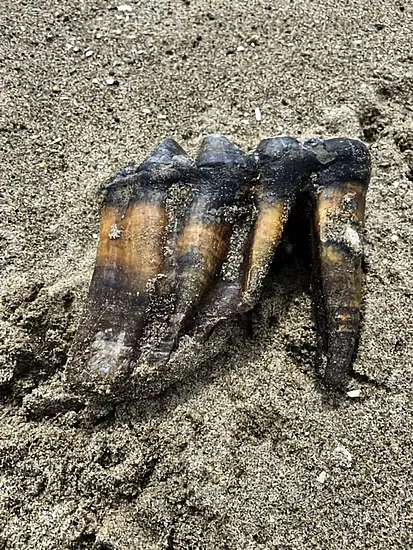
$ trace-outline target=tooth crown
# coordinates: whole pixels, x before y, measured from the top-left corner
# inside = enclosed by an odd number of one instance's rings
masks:
[[[255,155],[259,167],[260,179],[265,182],[266,197],[270,200],[275,200],[293,196],[297,193],[301,184],[306,182],[314,166],[311,157],[301,143],[290,137],[281,137],[279,138],[269,138],[261,141],[256,150]]]
[[[309,140],[303,145],[313,159],[318,176],[324,183],[334,178],[346,181],[359,181],[367,188],[371,173],[371,163],[369,151],[363,143],[355,140],[340,138],[325,140]]]
[[[223,136],[215,134],[204,139],[194,162],[172,138],[167,138],[139,166],[132,164],[121,171],[107,184],[101,211],[100,237],[95,268],[85,308],[66,371],[66,379],[75,390],[101,395],[122,393],[127,387],[143,396],[148,380],[156,379],[155,388],[162,387],[162,379],[170,382],[182,376],[189,368],[186,360],[180,360],[180,341],[192,339],[195,346],[205,346],[216,324],[256,306],[297,196],[307,197],[311,204],[313,293],[319,346],[317,368],[326,385],[337,387],[344,383],[356,354],[360,328],[362,234],[366,193],[371,171],[369,151],[362,143],[349,139],[309,140],[303,143],[287,136],[261,140],[253,155],[247,155]]]

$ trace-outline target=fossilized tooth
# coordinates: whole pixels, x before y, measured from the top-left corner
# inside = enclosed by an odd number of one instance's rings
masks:
[[[165,208],[165,198],[168,190],[173,183],[187,178],[193,163],[177,143],[172,138],[166,138],[141,165],[121,172],[108,184],[101,212],[100,237],[95,266],[87,301],[72,351],[68,369],[68,381],[75,385],[95,385],[94,389],[99,390],[99,384],[112,383],[114,379],[128,373],[131,361],[136,353],[137,343],[144,326],[147,306],[149,301],[148,282],[161,272],[163,265],[163,245],[168,219]]]
[[[314,166],[314,160],[297,140],[291,137],[278,137],[261,140],[255,152],[260,178],[255,188],[255,202],[257,210],[257,216],[252,234],[248,260],[245,271],[243,304],[245,310],[253,307],[258,299],[266,276],[270,268],[276,249],[280,242],[287,219],[293,202],[304,181],[308,178]]]
[[[319,343],[319,370],[326,384],[335,387],[342,385],[351,368],[357,349],[360,327],[360,313],[362,270],[362,228],[364,223],[365,199],[370,176],[370,156],[368,150],[361,142],[347,139],[331,139],[326,141],[310,140],[303,145],[316,156],[319,166],[319,173],[312,194],[314,203],[313,222],[313,249],[314,287],[317,327]]]
[[[228,252],[232,229],[230,209],[249,186],[251,178],[251,161],[247,155],[222,135],[210,135],[203,140],[196,160],[198,171],[196,180],[192,181],[194,197],[187,213],[176,244],[175,259],[176,280],[175,289],[175,304],[174,311],[169,320],[168,330],[163,336],[162,341],[152,354],[150,361],[163,364],[167,361],[176,344],[177,338],[182,328],[192,319],[195,309],[210,290],[216,280]]]

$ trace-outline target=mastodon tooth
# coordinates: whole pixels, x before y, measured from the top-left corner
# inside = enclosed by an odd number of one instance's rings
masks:
[[[292,137],[278,137],[262,140],[258,146],[255,154],[257,161],[259,180],[255,188],[255,202],[257,210],[257,216],[252,233],[251,242],[245,273],[244,286],[244,307],[247,309],[253,306],[259,297],[264,280],[268,272],[281,237],[293,202],[302,184],[310,174],[312,167],[311,158],[301,144]]]
[[[132,167],[122,171],[108,184],[104,201],[101,210],[100,236],[94,271],[85,308],[70,356],[67,372],[67,378],[70,384],[98,391],[115,380],[128,374],[131,361],[136,353],[137,343],[143,329],[149,297],[147,286],[149,281],[161,272],[163,265],[163,249],[165,230],[168,221],[165,206],[165,198],[168,190],[173,183],[186,177],[191,168],[191,162],[179,145],[172,138],[167,138],[157,148],[139,167]]]
[[[319,165],[317,180],[312,190],[313,204],[313,247],[314,289],[318,338],[319,342],[319,368],[326,384],[335,387],[342,385],[351,368],[357,349],[360,327],[360,312],[362,273],[362,230],[364,222],[366,192],[370,177],[370,156],[368,150],[361,142],[348,139],[330,139],[325,141],[311,140],[303,144],[315,157]]]
[[[217,278],[228,251],[232,230],[232,224],[229,208],[233,206],[240,195],[244,192],[250,181],[249,157],[222,135],[210,135],[203,140],[196,160],[197,168],[197,175],[193,182],[193,198],[186,215],[176,243],[175,258],[175,304],[174,311],[169,320],[168,328],[159,345],[153,352],[151,362],[165,363],[174,347],[180,331],[191,319],[197,306],[212,287]]]

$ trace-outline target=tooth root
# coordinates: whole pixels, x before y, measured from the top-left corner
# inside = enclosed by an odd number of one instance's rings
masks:
[[[245,262],[250,242],[250,234],[252,227],[251,212],[244,212],[236,218],[234,230],[231,236],[228,253],[215,284],[197,309],[193,322],[190,328],[193,334],[200,340],[206,340],[217,325],[221,322],[245,310],[243,306],[243,287],[245,267]]]
[[[153,361],[165,363],[173,349],[180,331],[189,320],[204,296],[210,291],[227,255],[233,226],[228,219],[228,207],[232,206],[250,181],[250,166],[248,157],[239,149],[223,136],[212,135],[205,138],[201,145],[197,159],[198,175],[193,184],[194,197],[185,220],[176,245],[176,292],[175,310],[169,322],[169,330],[153,354]]]
[[[266,276],[268,272],[278,245],[281,239],[284,227],[292,204],[303,180],[309,175],[311,164],[307,153],[298,141],[289,137],[264,139],[258,146],[256,153],[260,175],[260,184],[256,190],[255,200],[258,213],[252,235],[249,255],[244,284],[244,301],[246,307],[252,307],[258,299]]]
[[[72,351],[67,371],[69,383],[76,386],[94,386],[109,383],[129,373],[131,360],[135,358],[139,338],[143,331],[149,299],[147,282],[161,272],[163,265],[163,248],[165,232],[168,219],[164,203],[168,189],[178,178],[184,178],[190,162],[178,144],[169,138],[161,143],[153,154],[136,169],[120,173],[108,186],[107,192],[101,211],[100,237],[95,267],[86,305]]]
[[[226,209],[234,204],[247,178],[246,155],[222,136],[212,135],[203,140],[197,160],[199,176],[198,188],[185,225],[179,239],[177,249],[178,282],[176,312],[178,316],[186,316],[209,289],[227,254],[232,228],[226,216]]]
[[[341,386],[350,370],[356,353],[359,338],[362,271],[361,267],[362,255],[362,229],[364,222],[365,198],[370,176],[370,160],[368,151],[360,142],[349,140],[335,139],[316,144],[314,148],[316,156],[322,159],[317,182],[317,188],[313,193],[314,206],[313,225],[313,242],[314,284],[317,327],[319,343],[319,369],[327,385],[335,387]],[[330,160],[325,159],[326,154],[331,156]]]
[[[268,202],[264,199],[257,202],[258,215],[253,230],[249,260],[244,285],[244,300],[245,304],[253,305],[258,297],[271,264],[276,250],[281,239],[284,227],[290,208],[289,200],[281,199],[272,202]]]
[[[176,311],[176,315],[184,318],[189,310],[198,303],[211,283],[228,250],[228,235],[229,231],[226,226],[208,227],[194,223],[185,228],[178,245],[177,253],[178,259],[178,276],[179,284]]]

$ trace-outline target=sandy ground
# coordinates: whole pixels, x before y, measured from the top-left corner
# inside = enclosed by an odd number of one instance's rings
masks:
[[[405,549],[413,546],[412,429],[413,305],[412,301],[413,107],[412,4],[406,0],[209,1],[205,0],[127,2],[128,8],[110,0],[2,0],[0,7],[0,280],[1,288],[0,351],[1,417],[0,436],[0,547],[10,549],[222,549],[233,550],[314,549]],[[233,322],[229,343],[222,357],[150,400],[86,407],[59,397],[59,382],[92,273],[98,230],[98,190],[108,177],[130,160],[140,161],[165,135],[172,135],[193,155],[204,134],[219,131],[250,151],[261,138],[285,133],[298,137],[342,135],[362,139],[370,146],[374,169],[367,202],[366,251],[362,340],[350,389],[361,389],[361,398],[329,396],[320,389],[314,374],[314,331],[307,271],[294,260],[277,268],[247,331],[241,322]],[[261,109],[262,121],[256,121],[255,108]]]

